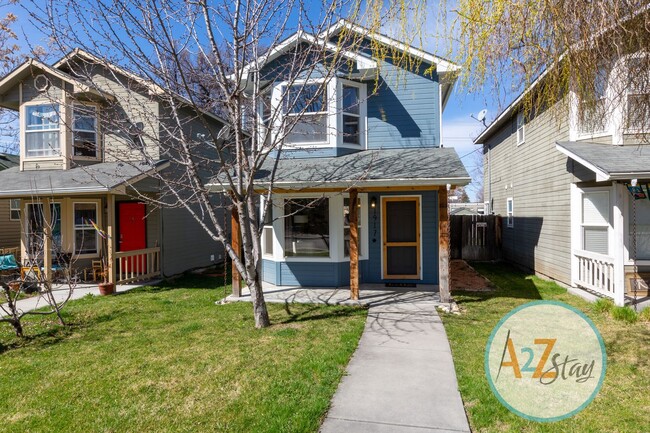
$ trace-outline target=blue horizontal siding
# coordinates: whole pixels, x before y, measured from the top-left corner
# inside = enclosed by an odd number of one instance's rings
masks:
[[[280,286],[301,286],[324,287],[336,287],[349,285],[349,262],[297,262],[293,261],[289,262],[276,262],[264,259],[262,267],[263,271],[263,281]],[[363,282],[363,278],[366,273],[368,260],[364,260],[359,263],[360,273],[360,281]]]
[[[347,148],[327,147],[322,148],[308,149],[283,149],[281,155],[282,159],[303,158],[312,158],[327,157],[342,156],[360,151],[362,149],[356,150]],[[277,152],[272,152],[271,156],[275,158],[277,157]]]

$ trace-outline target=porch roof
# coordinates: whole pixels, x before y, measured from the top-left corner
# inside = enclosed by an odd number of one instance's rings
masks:
[[[128,185],[136,182],[155,172],[162,170],[169,166],[169,161],[161,160],[151,164],[140,162],[107,162],[86,166],[80,166],[67,170],[46,170],[20,171],[18,166],[0,171],[0,198],[14,198],[30,196],[67,194],[71,195],[95,193],[108,193],[123,185]]]
[[[273,167],[277,163],[277,168],[273,184],[276,189],[302,189],[367,187],[423,186],[446,185],[467,185],[471,179],[455,150],[451,148],[405,148],[368,150],[337,157],[285,158],[278,161],[270,157],[256,173],[255,186],[266,187],[270,184]],[[212,179],[208,186],[215,192],[229,190],[225,176],[221,175]]]
[[[563,153],[595,173],[598,181],[641,179],[650,179],[650,145],[642,144],[619,146],[586,142],[578,142],[568,141],[566,142],[556,142],[556,148]]]

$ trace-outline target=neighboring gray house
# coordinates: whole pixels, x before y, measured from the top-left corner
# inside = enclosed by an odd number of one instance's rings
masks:
[[[8,248],[10,249],[20,247],[20,201],[16,199],[11,200],[0,200],[0,251]],[[18,166],[19,162],[19,155],[5,154],[0,154],[0,171],[10,168]]]
[[[160,195],[160,180],[150,177],[156,171],[174,177],[174,166],[165,159],[164,140],[157,141],[149,137],[163,137],[172,127],[166,124],[166,103],[155,85],[80,50],[75,50],[52,66],[30,59],[0,80],[0,106],[20,112],[20,154],[18,166],[0,172],[0,198],[18,202],[24,230],[17,226],[23,260],[44,250],[44,222],[51,218],[54,244],[52,248],[74,257],[76,267],[89,268],[92,261],[104,256],[108,258],[110,279],[118,283],[153,277],[174,275],[191,268],[206,266],[223,258],[223,248],[209,239],[187,210],[153,206],[145,200],[139,200],[136,192],[157,199]],[[205,127],[194,119],[183,125],[191,136],[205,134]],[[224,123],[212,114],[202,112],[210,127],[217,131]],[[109,235],[104,249],[101,234],[93,224]],[[122,129],[115,126],[116,116],[126,126]]]
[[[640,134],[645,133],[635,120],[626,116],[628,106],[649,95],[641,89],[629,88],[621,98],[615,90],[619,84],[629,82],[628,70],[637,55],[630,55],[616,60],[598,75],[603,81],[597,85],[597,101],[588,108],[579,103],[575,94],[571,91],[555,106],[527,116],[523,111],[524,98],[544,83],[544,74],[507,108],[480,134],[474,143],[483,144],[484,164],[484,192],[490,212],[503,216],[503,254],[504,258],[569,286],[578,287],[612,299],[621,306],[631,295],[634,278],[638,278],[639,295],[646,295],[650,264],[650,203],[648,199],[636,200],[635,207],[626,186],[634,180],[648,192],[646,186],[650,179],[650,147]],[[636,257],[631,249],[636,234]],[[633,273],[636,264],[638,274]]]

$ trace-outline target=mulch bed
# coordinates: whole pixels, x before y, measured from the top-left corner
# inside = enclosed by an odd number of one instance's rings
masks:
[[[451,277],[451,290],[476,291],[485,291],[494,290],[493,285],[484,277],[477,272],[463,260],[452,260],[450,264]]]

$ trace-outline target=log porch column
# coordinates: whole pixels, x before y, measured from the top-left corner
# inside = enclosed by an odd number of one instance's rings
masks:
[[[450,271],[449,257],[450,229],[448,210],[448,194],[446,188],[443,187],[438,190],[439,212],[438,214],[439,218],[439,291],[441,302],[445,303],[451,301],[450,288],[450,279],[449,275]]]
[[[115,204],[115,195],[109,194],[107,197],[107,229],[106,233],[107,237],[107,251],[105,252],[107,255],[107,278],[109,283],[116,284],[116,270],[114,254],[116,245],[115,240],[116,231],[115,230],[115,211],[116,213]]]
[[[359,249],[358,226],[358,208],[357,204],[358,200],[358,189],[351,189],[349,195],[349,216],[350,244],[349,248],[350,264],[350,298],[353,300],[359,300]]]
[[[44,248],[43,255],[43,271],[44,281],[48,287],[51,285],[52,279],[52,218],[50,204],[51,206],[50,198],[44,197],[42,206],[44,222],[43,227]]]
[[[234,206],[231,213],[231,245],[237,256],[241,258],[240,230],[237,210]],[[241,277],[234,261],[233,260],[231,265],[232,279],[232,295],[235,297],[241,297]]]

